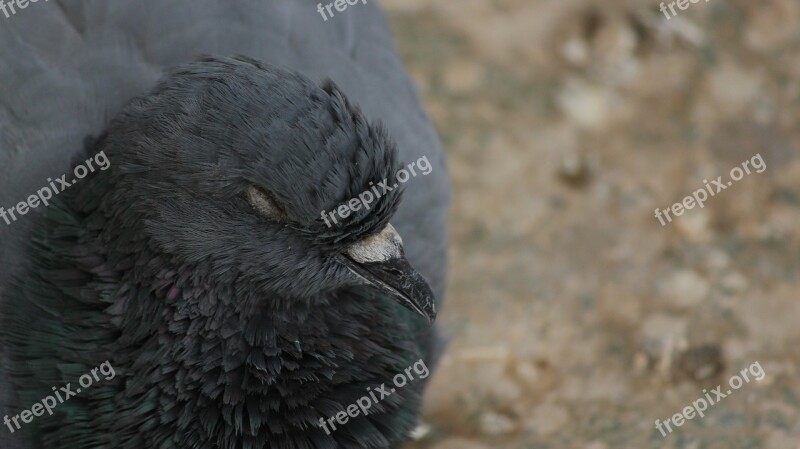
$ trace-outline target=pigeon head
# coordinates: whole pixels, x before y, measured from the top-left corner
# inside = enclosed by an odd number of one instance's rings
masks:
[[[332,223],[321,212],[337,209],[369,190],[374,198],[379,182],[393,177],[399,168],[395,147],[382,125],[369,122],[330,80],[318,85],[298,74],[248,59],[206,57],[172,71],[148,94],[133,101],[116,117],[95,145],[110,159],[113,168],[92,180],[94,201],[87,196],[79,203],[91,204],[107,218],[115,236],[105,238],[112,251],[134,242],[146,242],[153,251],[183,265],[208,264],[214,276],[237,284],[237,289],[265,293],[291,301],[312,300],[324,293],[365,284],[373,286],[430,321],[435,318],[433,291],[404,258],[401,238],[389,222],[401,199],[400,188],[382,193],[369,204]],[[249,300],[260,301],[258,293]]]

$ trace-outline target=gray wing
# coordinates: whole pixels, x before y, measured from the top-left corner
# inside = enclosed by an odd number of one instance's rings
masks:
[[[324,22],[313,0],[51,0],[32,3],[9,18],[0,18],[0,206],[8,209],[46,185],[46,180],[68,172],[71,158],[81,148],[84,137],[97,134],[129,99],[150,89],[166,68],[193,60],[198,54],[243,55],[292,68],[318,81],[329,76],[373,120],[382,120],[399,146],[401,159],[408,163],[426,155],[434,168],[430,175],[413,177],[406,185],[404,200],[393,222],[404,239],[409,259],[429,281],[438,299],[444,296],[447,239],[446,214],[451,195],[442,147],[436,133],[395,50],[385,18],[374,2],[358,3]],[[8,225],[0,220],[0,285],[5,284],[19,262],[30,216]],[[5,388],[0,372],[0,403]],[[0,447],[7,447],[2,441],[6,434],[0,430]]]

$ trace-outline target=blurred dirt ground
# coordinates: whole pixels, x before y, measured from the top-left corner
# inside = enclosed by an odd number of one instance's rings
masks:
[[[798,277],[800,262],[800,161],[798,157],[800,100],[800,3],[795,0],[701,0],[668,21],[654,1],[524,0],[384,0],[401,51],[447,148],[456,197],[450,220],[453,242],[448,302],[440,318],[452,336],[452,345],[427,394],[425,420],[432,428],[412,449],[469,449],[800,448],[800,309]],[[662,228],[653,210],[667,208],[703,186],[703,179],[714,179],[759,153],[768,169],[748,177]],[[662,422],[754,362],[759,362],[767,376],[747,384],[664,438],[653,426],[657,418]]]

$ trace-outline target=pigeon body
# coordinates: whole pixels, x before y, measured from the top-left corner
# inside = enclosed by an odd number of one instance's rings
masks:
[[[220,2],[193,2],[189,13],[153,1],[138,2],[136,7],[93,2],[42,11],[41,22],[57,17],[71,26],[43,33],[79,33],[79,40],[56,43],[98,67],[112,65],[112,75],[90,75],[92,67],[62,60],[49,49],[37,47],[37,38],[13,32],[9,53],[22,46],[41,52],[16,66],[1,65],[0,74],[14,73],[22,88],[55,76],[46,91],[64,96],[48,106],[49,94],[27,109],[7,87],[0,88],[2,135],[8,165],[1,199],[10,205],[36,191],[37,181],[71,172],[66,160],[79,164],[102,151],[112,165],[71,186],[37,215],[3,228],[3,260],[11,269],[4,273],[0,322],[3,356],[1,400],[8,414],[27,407],[107,360],[117,372],[113,379],[99,382],[17,431],[3,448],[336,448],[399,447],[414,426],[425,381],[419,378],[329,434],[319,424],[422,359],[433,369],[440,340],[428,322],[443,294],[446,239],[444,221],[449,195],[441,148],[392,49],[377,10],[351,11],[366,22],[344,22],[320,33],[334,36],[305,45],[294,25],[310,20],[313,6],[238,1],[214,20],[198,20]],[[374,204],[329,227],[320,217],[423,155],[429,159],[433,170],[380,197]],[[206,57],[172,70],[154,89],[133,92],[164,65],[188,62],[196,51],[219,52],[248,56]],[[123,23],[127,12],[144,31],[171,23],[181,30],[156,39]],[[362,250],[378,244],[387,251],[385,259],[367,258]],[[253,24],[259,17],[285,33],[258,32]],[[343,58],[312,60],[323,46]],[[129,71],[115,79],[112,61],[126,64]],[[115,120],[87,132],[106,113]],[[60,119],[56,115],[79,105],[79,113]],[[372,73],[364,61],[383,61]],[[62,91],[65,85],[83,86],[79,92]],[[399,71],[380,80],[387,68]]]

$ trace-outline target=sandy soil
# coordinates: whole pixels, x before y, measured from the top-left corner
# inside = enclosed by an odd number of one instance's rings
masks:
[[[797,274],[800,263],[800,160],[798,156],[800,100],[800,4],[794,0],[702,0],[668,20],[653,1],[523,0],[384,0],[403,56],[447,147],[456,196],[451,218],[453,245],[448,305],[441,318],[452,337],[452,345],[428,392],[425,419],[431,428],[411,449],[467,449],[800,448],[800,306]],[[738,166],[760,154],[767,169],[752,173],[662,227],[653,210],[665,209]],[[751,380],[664,437],[655,427],[720,384],[727,391],[730,377],[757,364],[763,368],[762,380]]]

